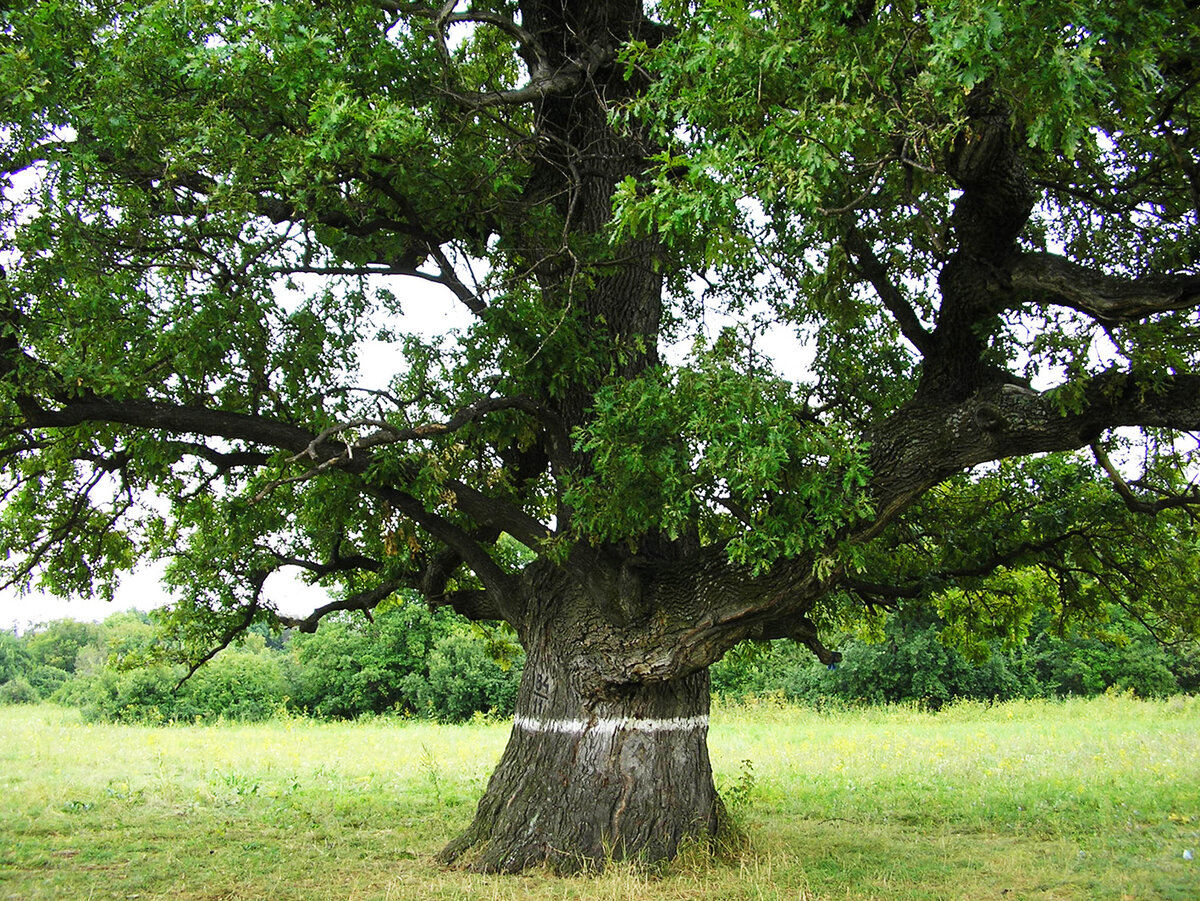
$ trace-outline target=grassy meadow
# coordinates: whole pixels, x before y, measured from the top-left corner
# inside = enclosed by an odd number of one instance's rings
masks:
[[[486,877],[437,867],[431,855],[466,822],[507,737],[508,725],[484,722],[453,727],[389,717],[346,725],[285,718],[263,725],[141,727],[82,724],[75,712],[45,705],[0,707],[0,899],[71,901],[75,899],[272,899],[675,899],[1051,899],[1195,901],[1200,895],[1200,697],[1146,703],[1125,695],[1085,701],[955,705],[937,714],[902,707],[831,713],[767,702],[715,712],[709,741],[718,782],[749,835],[746,847],[717,855],[695,848],[667,867],[614,865],[599,877],[559,879],[540,872],[518,877]]]

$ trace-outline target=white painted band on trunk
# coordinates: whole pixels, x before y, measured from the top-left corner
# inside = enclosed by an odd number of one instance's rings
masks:
[[[662,732],[667,731],[681,731],[705,728],[709,725],[709,718],[706,714],[697,716],[659,719],[625,717],[626,718],[605,718],[590,720],[548,719],[544,720],[523,716],[515,716],[514,725],[527,731],[540,732],[549,732],[579,735],[586,733],[611,734],[620,731]]]

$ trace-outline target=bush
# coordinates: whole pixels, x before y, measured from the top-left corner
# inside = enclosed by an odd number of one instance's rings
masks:
[[[417,697],[424,682],[428,656],[437,638],[451,630],[451,611],[432,612],[422,603],[403,601],[376,612],[373,622],[347,614],[326,619],[314,634],[294,637],[297,667],[293,697],[297,706],[318,716],[340,718],[398,710],[416,712],[420,703]]]
[[[46,664],[32,666],[29,670],[27,676],[29,683],[38,694],[40,699],[48,699],[58,691],[72,678],[70,673],[55,666]]]
[[[186,671],[179,666],[143,662],[154,659],[158,634],[144,618],[131,614],[117,614],[104,623],[101,648],[85,647],[76,652],[77,675],[68,682],[66,673],[43,673],[44,686],[58,701],[78,705],[88,720],[152,723],[266,719],[286,706],[323,717],[344,718],[401,711],[453,721],[468,718],[477,712],[507,714],[514,708],[521,654],[513,654],[509,635],[501,629],[489,638],[466,625],[452,610],[431,611],[424,603],[405,598],[378,611],[373,620],[347,614],[328,618],[315,633],[277,637],[251,633],[240,647],[225,649],[180,685]],[[517,665],[507,669],[495,661],[492,653],[509,655]]]
[[[180,668],[157,664],[124,671],[108,668],[78,687],[80,704],[84,720],[93,721],[158,724],[175,719],[177,701],[175,687],[182,675]]]
[[[1200,694],[1200,643],[1192,642],[1174,649],[1170,657],[1170,667],[1178,685],[1180,692],[1188,694]]]
[[[970,662],[959,650],[942,644],[938,625],[905,630],[901,625],[895,628],[883,644],[872,645],[856,642],[849,644],[841,662],[825,681],[827,693],[849,700],[883,703],[918,701],[935,709],[954,699],[986,700],[1007,700],[1028,695],[1031,686],[1011,657],[997,650],[979,663]]]
[[[815,662],[810,652],[790,642],[748,643],[736,647],[711,669],[714,692],[730,701],[781,691],[790,699],[816,703],[832,700],[854,703],[898,703],[915,701],[935,709],[954,699],[987,701],[1071,695],[1092,696],[1111,690],[1131,691],[1142,697],[1159,697],[1200,688],[1200,645],[1194,642],[1167,649],[1148,636],[1143,628],[1115,610],[1103,636],[1055,636],[1048,616],[1035,625],[1032,637],[1011,651],[994,644],[988,657],[976,662],[942,641],[942,624],[935,619],[912,614],[895,617],[885,627],[883,643],[871,644],[849,638],[839,644],[844,658],[832,669]]]
[[[465,626],[462,620],[448,608],[431,612],[424,603],[409,598],[377,611],[373,623],[356,616],[333,617],[322,623],[315,634],[295,636],[295,671],[292,697],[296,706],[320,717],[344,718],[395,711],[431,716],[448,721],[467,719],[476,712],[507,713],[513,709],[520,668],[519,661],[507,670],[492,658],[487,640]]]
[[[244,649],[229,649],[219,655],[195,673],[181,688],[177,718],[205,721],[221,718],[243,721],[259,721],[270,718],[288,699],[289,686],[277,655],[273,653],[257,653]]]
[[[1103,641],[1097,638],[1077,638],[1065,639],[1043,634],[1035,645],[1031,656],[1041,681],[1053,695],[1092,696],[1113,688],[1131,691],[1141,697],[1164,697],[1179,692],[1180,685],[1171,667],[1171,660],[1161,645],[1148,639],[1128,641]]]
[[[26,674],[31,662],[23,641],[10,632],[0,632],[0,685]]]
[[[808,648],[786,639],[767,642],[744,642],[734,648],[709,669],[713,694],[725,700],[736,701],[753,696],[764,696],[782,691],[788,697],[794,699],[806,699],[820,692],[809,689],[825,676],[826,668],[818,662]]]
[[[14,704],[35,703],[40,700],[39,694],[24,677],[19,676],[0,684],[0,704]]]
[[[494,660],[481,640],[472,634],[454,633],[439,639],[429,657],[427,682],[419,690],[418,700],[422,709],[442,721],[462,721],[479,712],[509,717],[514,710],[521,668],[518,664],[505,669]]]
[[[26,647],[33,663],[55,668],[69,674],[74,673],[77,656],[82,649],[99,644],[101,628],[93,623],[85,623],[70,619],[60,619],[40,626],[26,638]]]
[[[158,664],[122,671],[109,667],[71,691],[86,720],[136,723],[205,722],[221,719],[257,721],[269,718],[286,703],[289,687],[280,661],[275,655],[234,648],[220,653],[180,686],[180,681],[187,671],[182,667]]]

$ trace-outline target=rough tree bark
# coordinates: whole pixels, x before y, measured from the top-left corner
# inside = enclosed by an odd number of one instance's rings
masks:
[[[635,682],[631,670],[646,659],[645,613],[616,598],[631,585],[603,561],[591,556],[580,566],[533,565],[524,577],[522,615],[514,618],[526,656],[511,736],[469,828],[442,851],[442,859],[490,872],[515,872],[546,863],[561,873],[600,868],[610,859],[670,859],[684,842],[715,838],[722,826],[722,808],[715,789],[707,750],[709,683],[707,669],[672,660],[664,677]],[[654,603],[662,619],[667,607],[690,608],[696,593],[674,593],[675,604]],[[662,643],[660,657],[670,652],[670,644]]]
[[[808,561],[756,578],[711,550],[674,561],[644,562],[640,573],[607,555],[579,553],[562,566],[533,564],[523,578],[521,615],[512,618],[527,654],[509,742],[469,828],[442,851],[441,859],[488,872],[515,872],[546,863],[560,873],[602,868],[606,861],[632,858],[653,861],[673,858],[683,843],[718,841],[728,824],[714,785],[707,749],[709,702],[708,665],[742,639],[789,636],[808,643],[823,660],[837,659],[820,644],[805,614],[822,589]]]
[[[603,691],[580,683],[581,664],[590,652],[587,639],[559,616],[545,617],[521,636],[527,653],[511,736],[469,828],[442,851],[442,859],[490,872],[515,872],[546,863],[561,873],[602,867],[607,860],[635,857],[653,860],[673,858],[683,841],[716,836],[721,825],[721,807],[712,778],[707,749],[709,686],[707,669],[671,681],[613,687]]]

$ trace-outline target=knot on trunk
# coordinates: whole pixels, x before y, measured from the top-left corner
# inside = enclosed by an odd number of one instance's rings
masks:
[[[990,403],[982,403],[974,409],[973,417],[976,424],[984,432],[994,432],[1002,430],[1007,424],[1004,415],[998,407]]]

